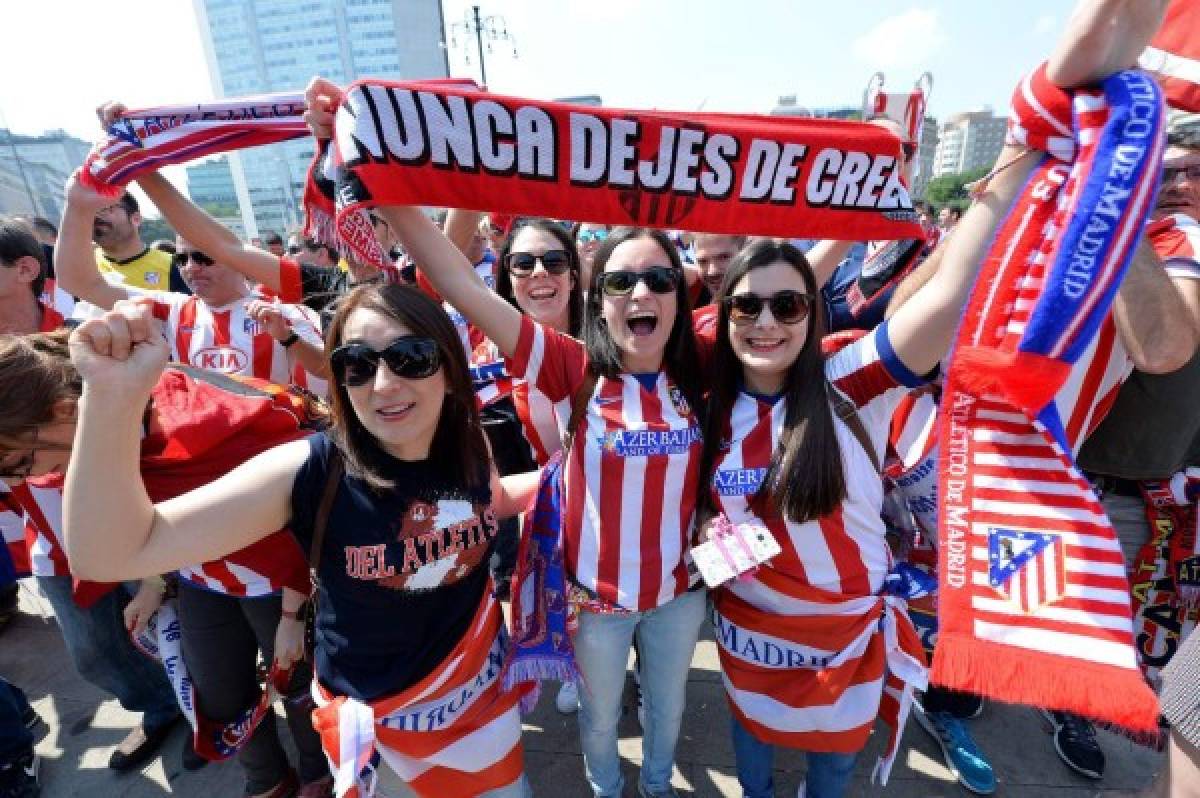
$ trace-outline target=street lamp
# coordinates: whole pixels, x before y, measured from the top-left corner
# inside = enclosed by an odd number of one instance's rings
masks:
[[[507,30],[506,22],[502,16],[496,15],[481,16],[479,5],[473,5],[470,11],[465,11],[463,21],[449,24],[451,38],[450,47],[458,47],[457,36],[461,32],[466,38],[473,34],[476,40],[481,76],[481,84],[486,87],[487,82],[483,42],[486,37],[488,43],[487,51],[492,53],[492,42],[501,41],[510,43],[513,48],[513,57],[517,58],[516,41]],[[464,53],[466,62],[470,64],[469,49]],[[464,47],[468,46],[464,40]]]

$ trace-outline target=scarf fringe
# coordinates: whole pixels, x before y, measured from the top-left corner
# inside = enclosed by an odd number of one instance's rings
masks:
[[[1067,379],[1071,370],[1071,364],[1052,358],[1027,352],[1009,352],[983,347],[962,347],[956,357],[956,375],[963,390],[978,397],[990,394],[1002,396],[1009,404],[1033,417],[1052,401],[1058,389]]]
[[[1030,706],[1071,712],[1084,717],[1096,717],[1096,707],[1103,707],[1107,725],[1143,735],[1158,734],[1158,699],[1136,669],[1120,670],[1083,660],[1073,660],[1069,666],[1064,666],[1064,657],[1031,650],[1018,650],[956,635],[951,637],[943,630],[934,653],[934,672],[938,677],[938,683],[951,688],[973,691],[993,700],[1008,701],[1013,694],[1025,695]]]

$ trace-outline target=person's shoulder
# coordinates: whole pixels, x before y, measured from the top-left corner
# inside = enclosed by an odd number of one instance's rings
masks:
[[[165,251],[149,247],[137,260],[136,262],[165,269],[169,269],[172,263],[172,255]]]

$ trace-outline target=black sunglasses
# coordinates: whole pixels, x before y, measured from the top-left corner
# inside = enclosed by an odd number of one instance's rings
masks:
[[[210,266],[214,264],[214,260],[200,251],[192,250],[193,251],[176,253],[173,257],[174,265],[182,267],[189,259],[202,266]]]
[[[361,386],[374,379],[381,359],[396,376],[407,379],[423,379],[432,376],[440,366],[441,357],[437,343],[431,338],[409,335],[396,339],[380,352],[362,343],[351,343],[336,348],[331,354],[331,366],[336,381],[350,387]]]
[[[631,271],[619,270],[603,272],[600,276],[600,285],[604,294],[610,296],[624,296],[632,293],[638,282],[644,282],[653,293],[666,294],[676,290],[680,275],[679,271],[673,267],[657,266],[641,271]]]
[[[570,254],[566,250],[555,249],[546,251],[543,255],[535,255],[531,253],[511,253],[507,256],[505,264],[510,274],[516,277],[527,277],[533,273],[536,263],[540,260],[547,273],[554,275],[561,275],[569,271],[571,262]]]
[[[728,308],[730,320],[735,324],[748,324],[757,320],[762,312],[764,305],[769,307],[773,318],[779,323],[788,325],[802,322],[809,316],[813,299],[812,295],[792,290],[782,290],[768,297],[763,297],[753,293],[743,293],[725,297],[723,301]]]
[[[911,160],[914,155],[917,151],[917,143],[910,141],[902,142],[902,152],[906,161]]]

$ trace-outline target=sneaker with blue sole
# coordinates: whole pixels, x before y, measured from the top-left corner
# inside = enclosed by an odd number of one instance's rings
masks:
[[[996,779],[992,767],[978,747],[963,722],[948,712],[925,712],[918,702],[914,702],[913,712],[920,726],[928,732],[941,747],[945,763],[956,778],[965,788],[977,794],[988,795],[996,791]]]

